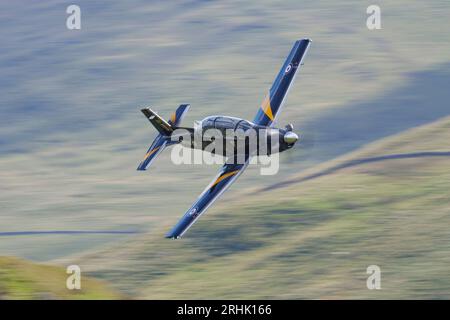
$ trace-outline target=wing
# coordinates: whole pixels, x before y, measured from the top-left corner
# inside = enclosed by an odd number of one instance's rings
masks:
[[[253,121],[256,124],[266,126],[272,126],[281,110],[283,103],[291,85],[294,82],[298,69],[302,64],[303,59],[309,47],[311,40],[309,39],[297,40],[276,78],[266,97],[256,115]]]
[[[244,164],[225,164],[219,173],[206,189],[203,192],[196,201],[175,226],[170,232],[166,234],[166,237],[176,239],[181,237],[195,222],[215,201],[242,173],[249,163],[249,156]]]

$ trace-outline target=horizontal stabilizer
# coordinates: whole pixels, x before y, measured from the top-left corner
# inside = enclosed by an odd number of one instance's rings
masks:
[[[147,118],[152,124],[162,135],[169,136],[173,131],[173,127],[165,120],[161,117],[155,112],[149,108],[143,108],[145,109],[141,109],[141,111]]]
[[[137,169],[138,170],[142,171],[147,169],[147,168],[153,161],[162,150],[166,147],[168,140],[168,138],[160,134],[155,138],[155,139],[145,155],[143,160],[142,161],[139,165]]]

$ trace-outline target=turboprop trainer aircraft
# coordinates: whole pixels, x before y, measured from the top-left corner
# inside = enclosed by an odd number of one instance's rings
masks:
[[[167,238],[179,239],[208,208],[242,173],[248,165],[251,157],[261,155],[269,155],[275,152],[281,152],[292,148],[299,138],[293,131],[293,127],[290,123],[284,128],[274,128],[275,121],[280,113],[285,98],[296,76],[298,69],[303,63],[304,58],[311,42],[310,38],[296,41],[253,121],[227,116],[210,116],[197,123],[193,128],[180,127],[181,120],[189,108],[190,104],[181,104],[167,122],[148,107],[141,110],[159,133],[151,145],[143,160],[137,168],[144,171],[167,146],[178,143],[191,148],[204,150],[213,153],[217,153],[218,148],[210,149],[211,143],[217,143],[216,139],[217,135],[208,135],[207,132],[212,130],[222,134],[223,144],[230,144],[230,138],[225,133],[231,131],[245,132],[243,137],[239,138],[237,134],[231,138],[231,142],[235,143],[231,157],[225,150],[230,150],[225,147],[222,154],[234,161],[228,161],[224,164],[219,173],[170,232],[166,233]],[[256,148],[250,147],[249,139],[245,133],[251,131],[257,133]],[[244,147],[238,150],[236,140],[244,140]],[[196,134],[201,135],[200,143],[194,139]],[[260,147],[263,143],[267,146],[262,152]],[[185,134],[178,134],[181,130]],[[241,161],[236,160],[240,156]]]

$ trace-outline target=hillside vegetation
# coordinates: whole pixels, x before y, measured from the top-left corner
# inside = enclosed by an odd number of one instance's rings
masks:
[[[296,39],[309,37],[314,41],[279,119],[279,127],[292,122],[297,130],[313,136],[310,148],[304,152],[298,149],[283,155],[283,168],[276,180],[284,180],[283,176],[346,153],[369,142],[448,115],[450,67],[450,34],[447,29],[450,6],[448,0],[421,1],[417,0],[377,1],[382,10],[382,30],[368,30],[366,24],[368,3],[359,1],[239,1],[158,1],[108,2],[85,0],[75,1],[82,11],[82,30],[67,30],[65,23],[67,5],[58,0],[29,1],[25,7],[16,1],[0,1],[0,31],[3,50],[0,55],[1,78],[0,113],[0,196],[2,223],[0,232],[74,230],[140,230],[159,229],[162,221],[175,220],[186,210],[219,169],[213,166],[175,166],[170,159],[170,148],[162,153],[147,173],[135,170],[157,132],[140,113],[140,107],[150,106],[166,119],[180,103],[190,103],[192,107],[182,122],[186,127],[209,115],[222,114],[252,119]],[[66,235],[5,237],[0,242],[0,255],[21,257],[45,262],[124,240],[126,236],[93,235],[71,236]],[[250,167],[247,173],[239,182],[240,189],[268,181]],[[226,196],[239,195],[233,187]]]
[[[81,275],[81,290],[68,290],[66,287],[66,280],[69,275],[66,273],[64,268],[32,263],[21,259],[9,257],[0,257],[0,299],[116,299],[125,296],[122,296],[107,287],[105,283]]]
[[[93,275],[113,281],[122,290],[141,298],[189,298],[196,299],[219,298],[450,298],[450,280],[448,266],[450,262],[450,147],[450,117],[378,142],[358,151],[342,157],[267,188],[258,187],[240,194],[229,201],[219,201],[181,240],[167,241],[158,231],[101,253],[96,253],[81,259]],[[379,265],[382,273],[381,290],[367,290],[366,285],[366,268],[370,265]],[[166,229],[175,222],[171,219],[159,229]]]

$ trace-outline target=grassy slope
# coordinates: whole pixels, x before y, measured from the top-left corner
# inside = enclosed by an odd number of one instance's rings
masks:
[[[4,144],[10,144],[22,152],[1,154],[2,181],[0,201],[2,205],[2,231],[70,229],[148,228],[158,233],[101,257],[106,266],[100,268],[97,260],[91,261],[97,275],[118,280],[118,284],[145,297],[184,296],[226,296],[325,296],[330,292],[302,288],[301,279],[315,279],[316,288],[322,278],[310,274],[312,270],[321,275],[320,261],[312,263],[316,257],[307,251],[304,262],[293,249],[293,259],[280,258],[283,269],[272,262],[264,264],[257,258],[283,247],[290,254],[288,235],[308,238],[320,234],[311,227],[327,230],[333,240],[335,215],[345,217],[357,209],[334,208],[333,191],[326,192],[328,177],[298,186],[227,203],[220,203],[208,213],[183,242],[165,242],[161,237],[198,194],[217,169],[203,166],[174,168],[165,152],[150,175],[137,174],[134,170],[154,133],[137,110],[139,105],[152,104],[165,116],[180,102],[192,102],[185,124],[213,113],[228,113],[251,118],[273,78],[293,39],[305,35],[314,38],[314,45],[295,90],[290,93],[289,104],[279,122],[304,123],[326,110],[337,109],[355,101],[385,95],[386,89],[403,85],[410,72],[436,67],[448,60],[450,34],[444,29],[450,7],[445,1],[380,3],[383,11],[383,30],[372,32],[365,28],[366,4],[354,1],[344,5],[325,1],[314,5],[293,1],[278,3],[268,1],[240,2],[197,2],[184,7],[168,3],[154,4],[136,0],[134,5],[122,3],[106,7],[83,0],[83,31],[75,33],[65,30],[59,1],[40,3],[24,7],[13,6],[0,28],[7,40],[1,62],[4,71],[2,100],[4,125],[1,129]],[[7,237],[0,244],[0,252],[25,256],[43,260],[85,250],[119,237],[78,238],[52,237],[33,238]],[[358,173],[349,177],[341,174],[330,182],[332,186],[341,181],[352,197],[362,196],[358,187],[367,177]],[[245,259],[259,264],[258,271],[242,281],[239,273],[229,276],[227,262],[247,268]],[[251,170],[222,200],[234,196],[259,177]],[[292,283],[297,289],[281,290],[279,286],[291,279],[281,271],[300,268]],[[396,190],[414,179],[401,176],[392,187]],[[354,260],[352,256],[332,254],[331,261]],[[362,225],[372,210],[365,209],[371,203],[362,203]],[[322,248],[315,241],[311,253],[324,252],[331,246]],[[391,147],[394,151],[409,146],[415,150],[417,142]],[[424,179],[445,179],[437,173],[426,173]],[[274,207],[294,211],[293,215],[280,215]],[[429,104],[444,104],[448,99],[433,101],[430,95]],[[172,283],[184,278],[190,280],[173,287]],[[213,240],[211,232],[222,235],[222,239]],[[358,279],[363,281],[364,275],[358,266]],[[336,279],[348,281],[340,272]],[[234,213],[218,218],[226,210]],[[301,238],[296,245],[306,247]],[[449,141],[441,138],[439,147]],[[427,114],[433,109],[424,104]],[[389,217],[379,215],[383,223]],[[379,169],[384,164],[369,165]],[[422,83],[434,82],[426,77]],[[177,199],[165,198],[175,194]]]
[[[280,126],[290,121],[299,129],[307,123],[318,132],[331,125],[317,125],[314,119],[322,116],[322,112],[342,109],[359,101],[370,101],[415,80],[413,72],[439,68],[450,57],[450,34],[446,29],[450,8],[448,1],[377,1],[382,9],[382,30],[370,31],[365,26],[367,3],[359,1],[336,2],[332,1],[227,1],[151,2],[142,0],[108,3],[86,0],[76,1],[82,9],[82,30],[76,32],[65,29],[65,13],[60,0],[33,1],[25,7],[9,1],[0,2],[0,11],[6,17],[0,20],[0,32],[5,50],[0,53],[1,80],[0,113],[1,176],[0,195],[2,222],[1,231],[43,230],[156,229],[164,219],[177,219],[215,174],[218,168],[210,166],[174,166],[170,160],[170,152],[164,152],[148,173],[136,172],[136,167],[156,133],[140,114],[139,107],[151,105],[163,116],[169,115],[179,103],[188,102],[193,105],[185,120],[185,126],[210,114],[228,114],[252,119],[294,40],[305,35],[315,41],[280,119]],[[123,239],[109,236],[71,237],[54,235],[42,237],[7,237],[0,242],[0,255],[15,255],[45,261]],[[415,118],[424,119],[424,114],[433,114],[433,106],[447,103],[446,96],[415,90],[395,93],[411,102],[421,97],[426,103]],[[292,152],[284,163],[287,172],[322,159],[313,154],[306,159]],[[250,169],[246,179],[240,179],[240,187],[245,187],[264,180]],[[352,111],[380,128],[387,124],[364,115],[364,110]],[[437,83],[427,75],[417,80],[422,84]],[[338,124],[345,127],[366,121],[347,122]],[[324,144],[316,143],[315,151],[322,149]],[[389,102],[379,101],[374,110]],[[405,122],[399,117],[394,125]],[[234,187],[226,196],[235,194]]]
[[[82,290],[68,290],[66,287],[66,280],[68,276],[63,268],[32,263],[21,259],[9,257],[0,257],[0,299],[116,299],[121,296],[108,288],[104,283],[90,278],[86,278],[82,276],[81,281]]]
[[[114,281],[120,288],[144,298],[417,298],[449,298],[450,286],[448,267],[450,260],[450,213],[448,191],[450,187],[449,157],[421,157],[413,159],[389,160],[347,168],[319,178],[270,190],[255,189],[226,203],[220,201],[194,226],[186,237],[179,241],[167,241],[158,234],[150,235],[102,254],[97,253],[85,260],[86,268],[96,270],[93,274]],[[437,122],[379,142],[313,170],[318,171],[345,161],[373,156],[429,150],[448,150],[450,117]],[[380,265],[382,272],[382,291],[370,291],[366,289],[366,267],[372,264]],[[301,178],[312,172],[307,172],[293,178]]]

